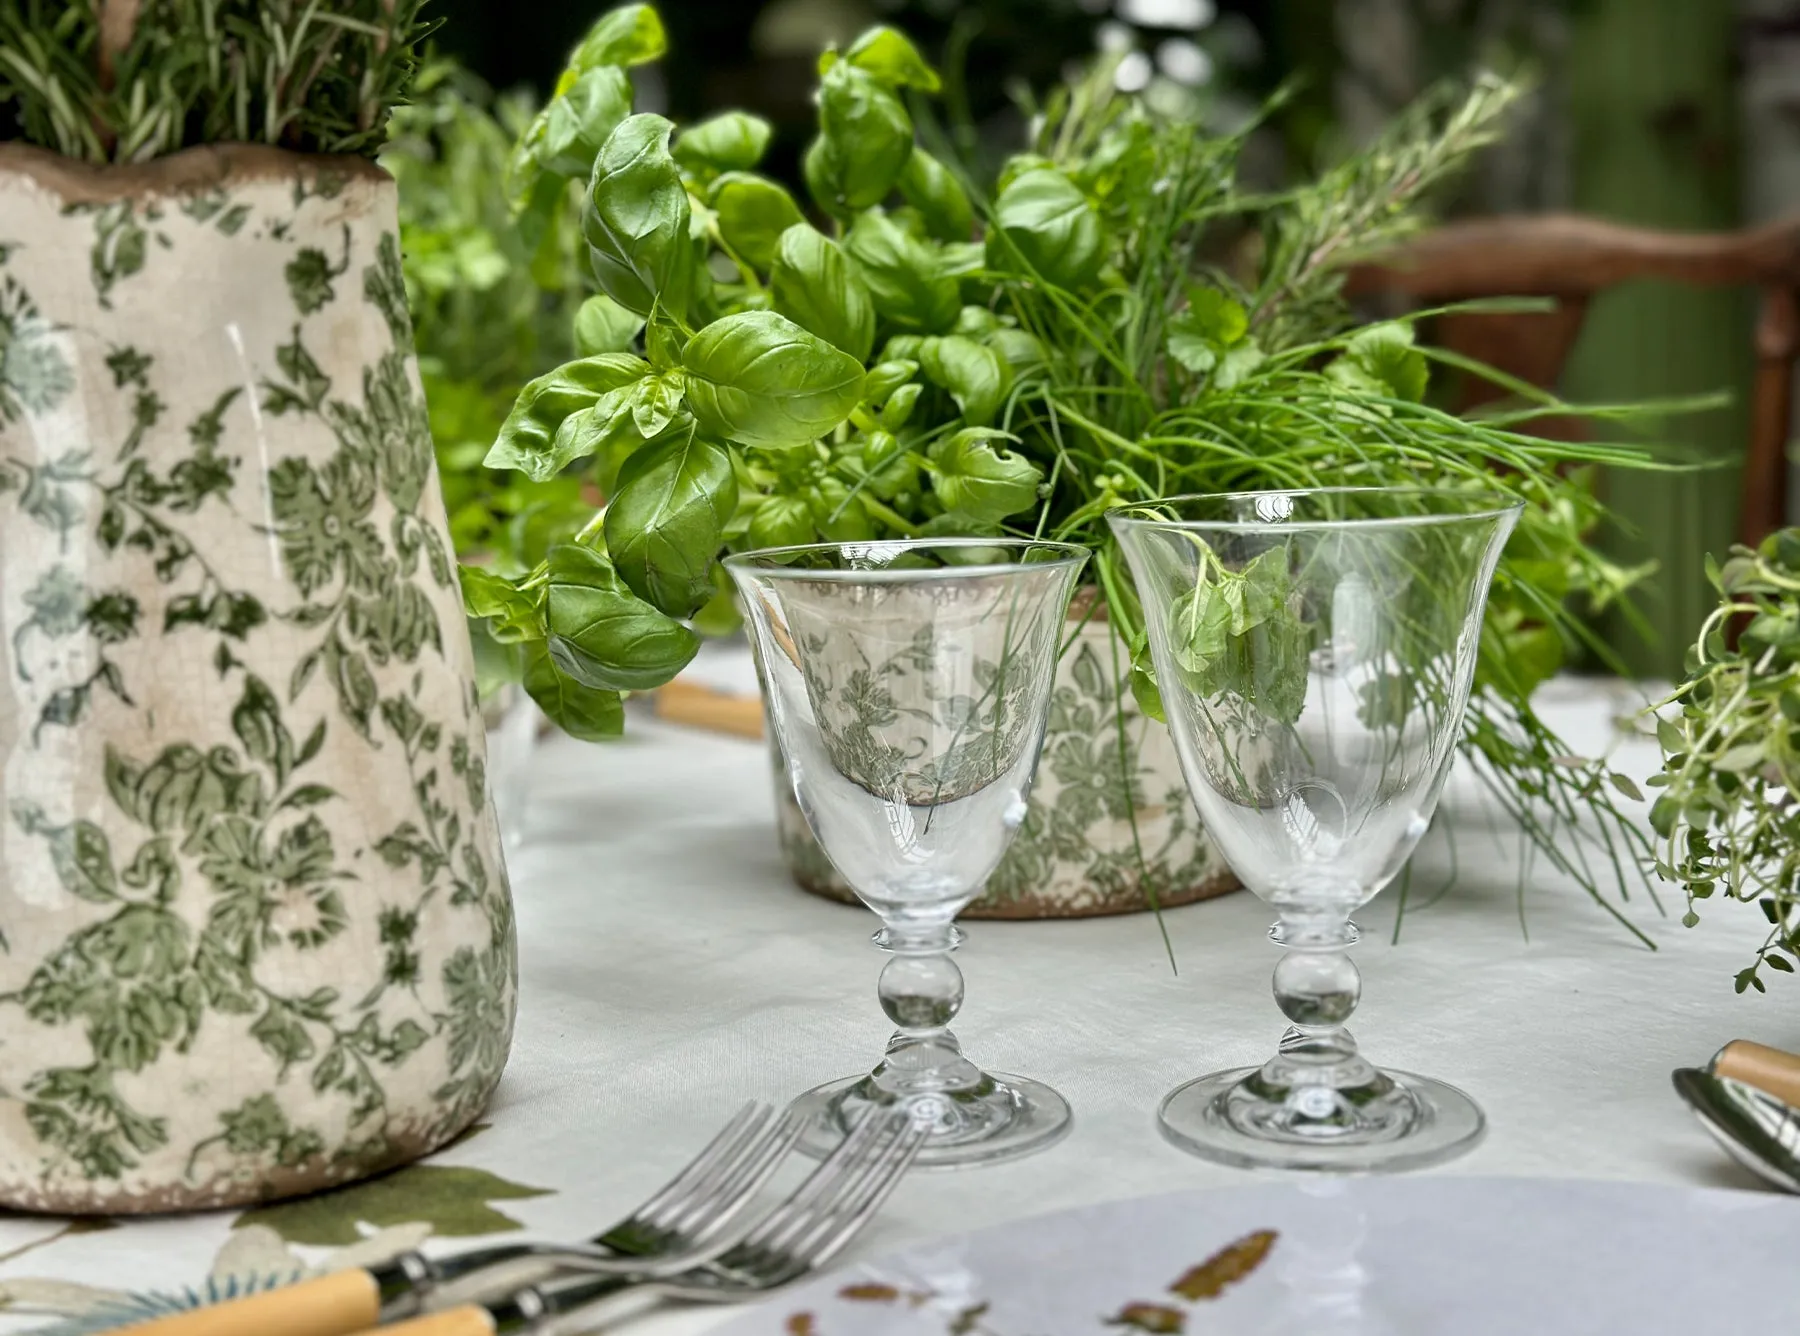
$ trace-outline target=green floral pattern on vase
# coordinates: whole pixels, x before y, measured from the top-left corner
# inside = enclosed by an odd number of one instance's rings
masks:
[[[1101,915],[1185,904],[1236,889],[1238,884],[1204,832],[1189,799],[1166,727],[1141,714],[1125,683],[1122,651],[1116,653],[1107,625],[1091,619],[1073,630],[1073,642],[1061,658],[1042,752],[1024,824],[996,873],[962,916],[978,918],[1029,918]],[[781,849],[797,882],[810,891],[849,902],[855,898],[811,834],[786,778],[786,764],[772,745]],[[856,695],[854,673],[838,689],[838,708],[871,713],[864,730],[874,735],[882,727],[878,705]]]
[[[257,1202],[347,1181],[435,1149],[483,1108],[504,1066],[516,1001],[516,959],[510,899],[486,790],[483,728],[411,348],[390,179],[372,168],[257,149],[195,149],[145,168],[85,170],[32,150],[0,145],[0,618],[5,626],[0,713],[0,1045],[0,1204],[34,1210],[119,1213]]]

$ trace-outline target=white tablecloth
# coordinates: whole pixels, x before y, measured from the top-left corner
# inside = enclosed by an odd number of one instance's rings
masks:
[[[502,1205],[537,1234],[586,1235],[643,1197],[748,1097],[777,1101],[874,1061],[887,1034],[873,991],[882,958],[867,943],[873,916],[804,895],[787,880],[772,833],[770,768],[762,746],[634,718],[629,738],[605,749],[552,740],[534,758],[527,842],[511,861],[521,937],[522,1008],[514,1055],[482,1135],[444,1157],[556,1192]],[[1734,996],[1731,980],[1761,937],[1754,907],[1712,906],[1698,930],[1680,928],[1678,899],[1662,919],[1640,889],[1627,909],[1661,947],[1646,951],[1578,890],[1538,871],[1520,881],[1517,833],[1493,835],[1491,811],[1470,776],[1460,771],[1415,866],[1413,902],[1396,945],[1392,890],[1362,914],[1364,999],[1353,1027],[1372,1058],[1456,1082],[1483,1103],[1492,1124],[1484,1145],[1438,1173],[1584,1176],[1746,1187],[1755,1183],[1717,1152],[1670,1090],[1670,1068],[1699,1063],[1736,1035],[1800,1049],[1800,983],[1775,975],[1769,996]],[[1245,1182],[1245,1174],[1185,1156],[1159,1138],[1152,1114],[1167,1089],[1200,1072],[1266,1058],[1282,1027],[1269,995],[1268,909],[1243,892],[1165,915],[1181,973],[1172,974],[1152,917],[974,925],[961,954],[969,996],[956,1028],[972,1058],[1054,1083],[1075,1107],[1073,1134],[1045,1154],[1001,1166],[912,1175],[858,1246],[858,1254],[1071,1205],[1192,1186]],[[159,1287],[203,1273],[227,1232],[228,1219],[202,1216],[62,1240],[0,1270]],[[1618,741],[1612,721],[1630,702],[1618,685],[1555,683],[1544,711],[1582,749]],[[653,1317],[645,1331],[697,1331],[722,1319],[713,1311]],[[1619,751],[1620,768],[1643,776],[1654,766],[1654,746],[1631,740]],[[0,1221],[0,1252],[30,1240],[41,1224]],[[1420,903],[1444,884],[1453,837],[1461,869],[1453,887],[1429,909]]]

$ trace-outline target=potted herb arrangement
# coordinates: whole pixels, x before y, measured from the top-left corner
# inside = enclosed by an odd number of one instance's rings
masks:
[[[0,1201],[12,1209],[113,1213],[223,1206],[334,1185],[436,1149],[476,1117],[499,1079],[512,1032],[517,974],[510,899],[487,795],[472,664],[413,355],[391,179],[369,161],[411,73],[422,0],[354,0],[330,6],[146,3],[9,6],[0,16],[0,219],[0,593],[9,627],[0,708],[7,874],[0,896],[0,1007],[6,1011],[8,1074],[0,1105]]]
[[[1751,962],[1735,975],[1736,991],[1767,991],[1761,971],[1793,974],[1800,959],[1800,820],[1794,796],[1800,789],[1800,528],[1773,533],[1755,548],[1736,547],[1722,566],[1708,558],[1708,573],[1721,598],[1688,654],[1688,677],[1661,706],[1654,726],[1665,757],[1664,771],[1649,781],[1658,791],[1649,816],[1656,836],[1655,867],[1661,878],[1681,885],[1687,896],[1686,926],[1698,924],[1700,902],[1717,898],[1757,905],[1763,936]]]
[[[1358,327],[1339,296],[1343,264],[1410,228],[1422,194],[1493,137],[1516,90],[1492,78],[1427,98],[1362,155],[1275,200],[1249,195],[1236,177],[1248,132],[1212,138],[1117,89],[1108,63],[1032,108],[1032,142],[983,190],[921,142],[914,118],[940,80],[905,35],[884,26],[820,58],[818,135],[804,155],[805,200],[757,171],[771,132],[757,117],[728,111],[686,128],[630,110],[624,72],[595,65],[585,41],[521,152],[534,200],[549,175],[582,182],[582,231],[597,284],[583,356],[526,385],[486,461],[542,481],[585,477],[609,502],[530,568],[476,572],[466,583],[470,611],[516,648],[519,674],[548,714],[577,736],[602,737],[621,727],[617,693],[667,681],[696,651],[691,618],[715,596],[720,549],[920,535],[1008,533],[1083,541],[1097,550],[1095,586],[1078,603],[1038,785],[1022,836],[975,913],[1080,913],[1177,902],[1220,889],[1223,873],[1193,821],[1160,723],[1135,596],[1099,519],[1107,507],[1182,492],[1332,484],[1501,486],[1529,505],[1492,600],[1466,743],[1507,808],[1525,817],[1547,856],[1601,892],[1576,846],[1578,817],[1597,810],[1608,849],[1634,836],[1604,788],[1555,761],[1565,750],[1531,710],[1530,696],[1578,634],[1570,601],[1619,598],[1636,577],[1600,560],[1583,540],[1601,512],[1575,462],[1634,458],[1622,449],[1547,443],[1515,429],[1563,404],[1529,401],[1508,418],[1463,422],[1425,401],[1433,354],[1402,321]],[[794,810],[783,808],[784,843],[803,883],[828,891],[835,883]],[[1245,616],[1228,617],[1196,654],[1218,655],[1252,629]],[[609,13],[594,31],[649,30],[648,9]],[[574,145],[597,145],[586,173]]]

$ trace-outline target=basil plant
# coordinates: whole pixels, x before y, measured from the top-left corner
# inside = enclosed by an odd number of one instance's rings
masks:
[[[902,93],[936,91],[939,78],[902,34],[884,27],[821,59],[818,136],[804,158],[805,179],[827,236],[782,185],[756,172],[772,128],[757,116],[732,111],[681,130],[660,115],[633,112],[629,67],[663,53],[664,31],[653,9],[638,4],[606,14],[577,48],[553,98],[521,137],[510,168],[514,206],[527,234],[541,234],[573,183],[583,183],[581,231],[598,291],[579,308],[574,331],[578,357],[524,386],[484,462],[540,482],[578,475],[606,500],[596,517],[529,570],[465,566],[464,599],[533,699],[572,736],[595,740],[621,731],[621,692],[653,688],[678,674],[700,646],[695,619],[724,600],[714,560],[729,545],[760,547],[927,532],[986,533],[1038,503],[1044,475],[993,424],[1016,373],[1041,355],[1033,339],[980,306],[964,305],[964,284],[991,261],[973,235],[972,204],[952,172],[917,145]],[[1086,201],[1028,173],[1005,226],[1008,240],[1046,270],[1098,270],[1099,239]]]

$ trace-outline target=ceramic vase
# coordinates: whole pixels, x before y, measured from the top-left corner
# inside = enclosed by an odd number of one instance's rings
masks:
[[[489,1099],[507,1055],[516,1004],[516,950],[509,895],[485,780],[483,722],[412,351],[391,179],[370,164],[239,146],[193,149],[147,165],[100,170],[12,144],[0,151],[0,938],[0,1205],[23,1210],[105,1214],[224,1206],[313,1191],[428,1153],[466,1127]]]
[[[1125,681],[1127,661],[1103,619],[1088,616],[1080,599],[1069,623],[1073,641],[1061,657],[1042,752],[1023,827],[987,887],[960,917],[1014,919],[1095,916],[1182,905],[1238,889],[1239,884],[1213,846],[1192,808],[1166,726],[1142,714]],[[812,836],[788,781],[786,763],[772,744],[778,829],[783,854],[797,883],[812,892],[853,904],[855,897]],[[841,699],[845,708],[871,708],[848,690]],[[855,665],[846,665],[846,683],[853,682]]]

